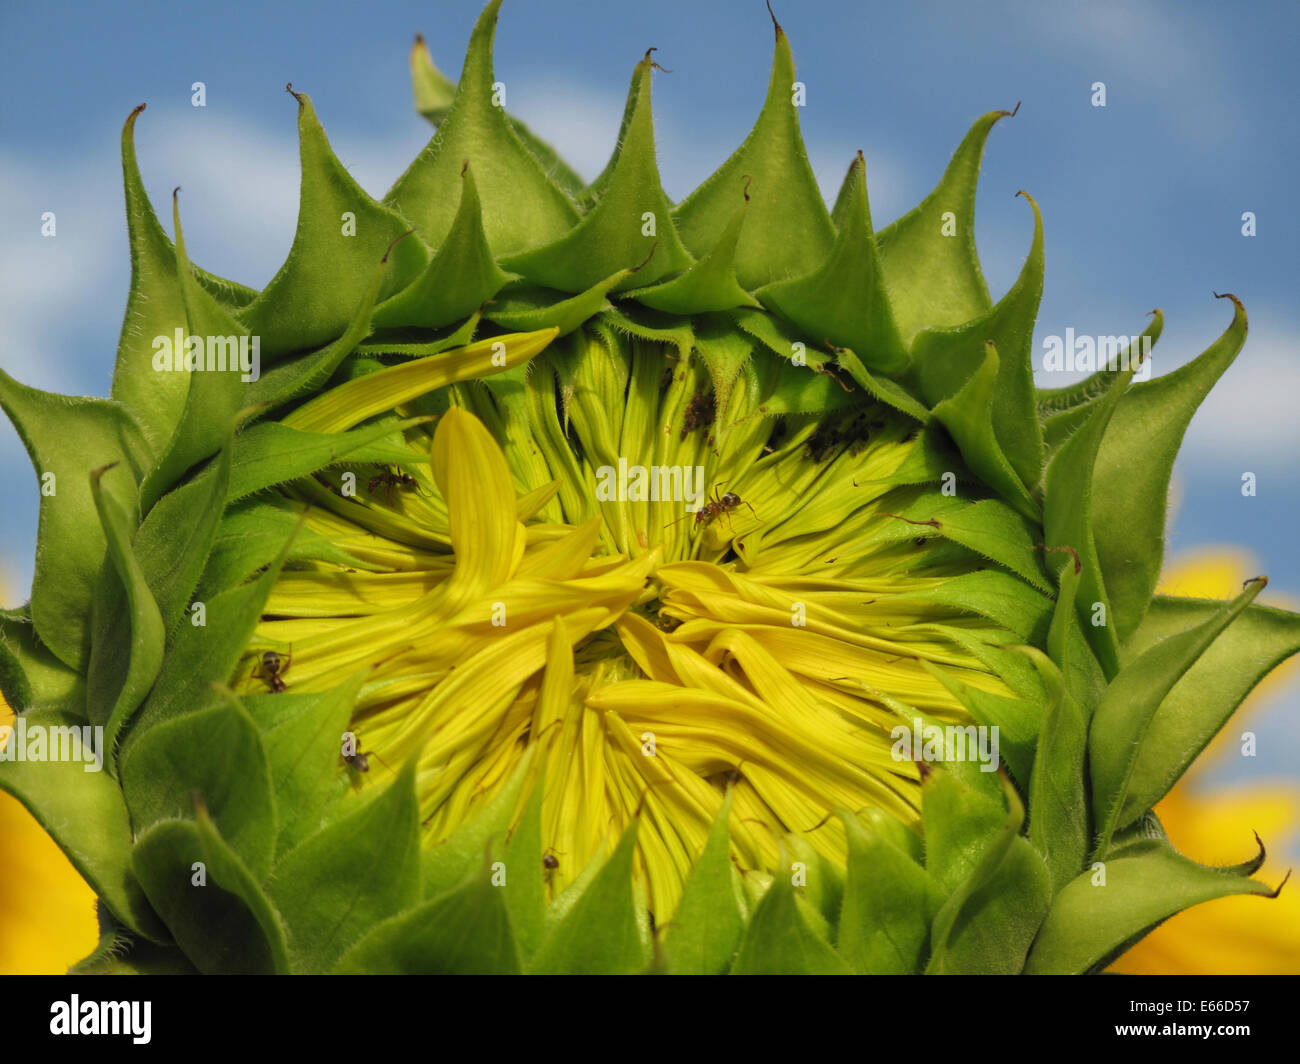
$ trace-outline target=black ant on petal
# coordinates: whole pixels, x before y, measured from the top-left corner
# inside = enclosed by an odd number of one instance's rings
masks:
[[[418,480],[410,474],[399,470],[386,469],[380,473],[369,479],[367,487],[368,494],[373,496],[378,487],[383,487],[385,491],[385,496],[390,507],[394,504],[396,489],[401,488],[410,488],[420,492],[421,486]]]
[[[359,782],[360,774],[368,773],[370,769],[370,756],[380,757],[372,751],[363,751],[359,749],[360,741],[354,733],[350,731],[344,733],[342,738],[341,757],[354,777],[354,782]],[[380,762],[388,767],[381,757]]]
[[[271,693],[280,693],[287,690],[287,686],[282,675],[287,671],[292,660],[292,653],[282,655],[273,650],[267,650],[262,655],[252,675],[264,680],[270,688]]]
[[[548,847],[544,852],[542,857],[543,877],[546,882],[550,882],[555,871],[559,868],[560,864],[559,860],[556,854],[561,852],[555,850],[554,847]]]

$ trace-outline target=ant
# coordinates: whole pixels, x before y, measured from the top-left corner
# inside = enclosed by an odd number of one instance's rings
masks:
[[[542,857],[542,864],[544,872],[544,878],[549,883],[554,873],[559,867],[560,863],[556,854],[561,851],[554,851],[554,847],[548,847]]]
[[[749,508],[752,514],[757,518],[756,512],[750,503],[746,502],[737,494],[733,492],[726,492],[719,496],[718,490],[719,485],[715,490],[713,499],[706,502],[694,515],[695,519],[692,527],[710,524],[717,517],[728,514],[743,505]],[[669,524],[685,519],[686,514]]]
[[[395,472],[386,468],[384,471],[371,478],[368,483],[367,493],[373,495],[377,487],[382,486],[386,487],[386,497],[390,506],[395,502],[395,490],[400,487],[414,488],[418,491],[420,487],[419,482],[410,474],[400,471]]]
[[[253,675],[265,680],[269,686],[271,693],[279,693],[287,690],[287,685],[283,678],[283,673],[287,671],[292,660],[292,653],[281,655],[273,650],[267,650],[263,654],[258,665],[254,667]]]
[[[370,755],[380,757],[372,751],[366,752],[359,750],[359,741],[353,732],[345,732],[343,736],[343,744],[341,750],[341,756],[344,761],[353,772],[359,774],[368,773],[370,769]],[[383,759],[379,758],[381,762],[387,766]]]
[[[680,439],[684,440],[690,432],[713,424],[716,416],[716,398],[713,390],[696,393],[689,402],[684,414],[683,425],[680,434]]]

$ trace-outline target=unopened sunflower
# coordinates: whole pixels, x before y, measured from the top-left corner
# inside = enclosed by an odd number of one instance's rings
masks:
[[[589,186],[504,109],[490,54],[499,0],[482,13],[455,88],[415,48],[416,101],[438,133],[381,202],[368,198],[334,157],[308,97],[295,91],[303,171],[298,231],[286,264],[260,293],[190,265],[173,196],[174,246],[144,196],[128,118],[122,144],[134,279],[110,399],[65,399],[0,378],[0,398],[32,453],[44,495],[32,603],[4,617],[3,691],[24,713],[0,763],[0,784],[30,807],[99,895],[102,941],[82,971],[648,971],[1084,972],[1098,969],[1170,914],[1224,894],[1271,894],[1249,840],[1239,866],[1207,869],[1176,853],[1150,811],[1270,666],[1300,646],[1296,616],[1253,604],[1261,577],[1228,604],[1156,597],[1170,465],[1192,412],[1243,344],[1244,309],[1201,357],[1154,381],[1132,380],[1163,320],[1087,382],[1053,391],[1033,387],[1029,351],[1044,269],[1040,216],[1020,279],[994,304],[973,249],[975,185],[986,138],[1007,110],[977,118],[931,196],[888,228],[873,229],[863,156],[852,159],[832,210],[821,199],[799,136],[794,60],[779,25],[769,95],[750,137],[693,195],[674,206],[659,185],[651,114],[652,54],[636,65],[617,149]]]

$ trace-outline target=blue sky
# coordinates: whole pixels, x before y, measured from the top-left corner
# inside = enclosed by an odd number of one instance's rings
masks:
[[[1282,0],[1234,6],[1196,2],[804,2],[775,3],[808,90],[802,122],[811,160],[828,197],[858,148],[866,154],[874,218],[881,227],[925,196],[976,115],[1023,101],[1017,118],[999,124],[989,140],[977,210],[977,237],[995,298],[1013,282],[1028,246],[1032,218],[1017,189],[1033,193],[1045,213],[1048,267],[1035,349],[1048,334],[1136,334],[1154,306],[1166,311],[1166,330],[1153,358],[1156,375],[1193,358],[1227,326],[1231,308],[1210,293],[1231,290],[1245,301],[1252,327],[1246,349],[1193,421],[1176,471],[1178,504],[1167,538],[1172,554],[1216,544],[1239,543],[1272,582],[1264,601],[1300,603],[1300,563],[1292,530],[1300,513],[1300,359],[1296,120],[1300,5]],[[367,190],[380,197],[431,132],[411,108],[406,59],[413,32],[424,31],[439,67],[455,78],[479,0],[370,3],[53,3],[0,6],[0,366],[26,383],[63,392],[106,395],[129,277],[117,147],[122,121],[136,103],[149,102],[136,134],[145,184],[157,205],[181,184],[189,252],[204,267],[257,287],[270,280],[292,241],[298,197],[295,110],[284,83],[310,93],[338,155]],[[762,103],[771,56],[771,27],[761,0],[669,0],[637,5],[578,0],[506,0],[498,33],[496,74],[507,83],[510,107],[591,178],[602,167],[614,142],[631,68],[650,45],[672,73],[657,75],[654,92],[661,168],[668,196],[680,200],[741,142]],[[37,509],[36,484],[15,432],[0,426],[1,567],[9,604],[23,600],[30,582]],[[1237,779],[1295,771],[1300,744],[1300,696],[1293,688],[1255,720],[1261,756],[1223,771]],[[40,237],[40,215],[57,213],[58,237]],[[206,82],[207,107],[189,105],[193,81]],[[1245,470],[1259,478],[1256,498],[1240,495]],[[1257,236],[1242,237],[1242,212],[1256,213]],[[1091,106],[1092,84],[1105,82],[1107,107]]]

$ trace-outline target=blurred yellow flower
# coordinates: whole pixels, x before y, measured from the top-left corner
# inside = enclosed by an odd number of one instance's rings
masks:
[[[0,974],[61,974],[96,948],[98,936],[94,893],[52,840],[16,798],[0,791]],[[15,715],[0,696],[0,725],[11,725]]]
[[[1239,895],[1202,904],[1171,918],[1122,956],[1109,970],[1129,974],[1300,974],[1300,892],[1293,883],[1273,901]],[[1191,769],[1155,810],[1176,849],[1205,864],[1234,864],[1249,858],[1256,831],[1272,849],[1257,878],[1276,884],[1287,873],[1286,861],[1278,856],[1284,842],[1300,828],[1300,784],[1287,781],[1205,789],[1196,782],[1237,743],[1241,729],[1224,729],[1198,758]],[[1159,593],[1207,598],[1231,598],[1240,586],[1242,575],[1257,572],[1256,561],[1238,548],[1213,548],[1186,554],[1165,568]],[[1266,677],[1238,711],[1238,721],[1296,679],[1297,663],[1293,658]]]

